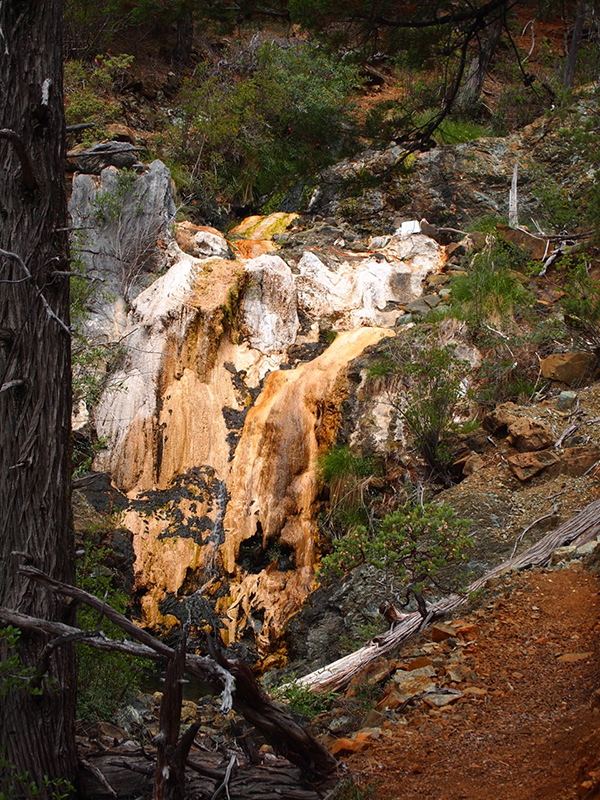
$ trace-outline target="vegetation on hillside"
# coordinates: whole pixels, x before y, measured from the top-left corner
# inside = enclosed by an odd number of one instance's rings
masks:
[[[104,0],[92,6],[79,0],[66,3],[66,89],[68,121],[72,124],[92,122],[98,127],[79,134],[86,143],[106,135],[106,125],[118,119],[139,130],[146,140],[146,157],[158,155],[168,162],[182,195],[198,218],[216,222],[233,209],[297,208],[310,197],[317,173],[329,163],[359,149],[396,140],[411,150],[503,132],[526,124],[550,107],[562,104],[565,66],[574,47],[558,50],[555,39],[546,35],[546,20],[562,17],[566,42],[576,14],[575,5],[541,1],[534,7],[497,0],[477,4],[437,2],[433,7],[378,1],[367,10],[363,3],[283,0],[261,4],[179,0],[171,4],[158,0]],[[576,84],[595,78],[599,63],[594,11],[587,16],[577,54]]]

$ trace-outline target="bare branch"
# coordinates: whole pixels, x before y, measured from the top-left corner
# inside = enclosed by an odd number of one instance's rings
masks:
[[[38,286],[38,295],[42,302],[47,314],[50,318],[55,320],[66,333],[71,337],[71,332],[69,328],[56,314],[52,309],[42,292]],[[31,273],[22,258],[17,254],[6,250],[0,249],[0,256],[17,261],[17,262],[29,280],[33,280]]]

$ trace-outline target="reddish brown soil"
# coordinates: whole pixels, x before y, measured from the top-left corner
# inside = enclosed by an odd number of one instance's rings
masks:
[[[469,618],[480,626],[472,641],[463,647],[464,661],[477,675],[479,686],[488,690],[482,697],[463,696],[459,701],[441,710],[429,710],[422,704],[408,714],[407,725],[384,723],[381,739],[372,741],[366,750],[347,758],[347,763],[363,787],[370,786],[374,798],[388,799],[469,800],[560,800],[579,797],[589,800],[600,796],[600,713],[596,707],[600,682],[600,609],[599,580],[575,565],[571,568],[535,572],[512,578],[504,595]]]

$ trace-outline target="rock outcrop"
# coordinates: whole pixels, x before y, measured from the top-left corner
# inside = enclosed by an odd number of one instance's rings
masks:
[[[124,309],[167,265],[164,243],[174,221],[176,211],[172,192],[170,171],[158,159],[139,175],[133,172],[120,170],[113,166],[103,168],[99,175],[77,174],[73,181],[69,210],[75,233],[72,246],[74,256],[80,264],[80,269],[90,279],[98,281],[102,287],[93,306],[91,316],[86,325],[89,335],[95,337],[102,336],[111,342],[123,334]]]
[[[318,557],[315,511],[319,486],[317,458],[335,442],[348,395],[348,367],[367,348],[393,333],[393,326],[407,303],[422,294],[424,278],[444,269],[445,249],[428,236],[395,234],[364,244],[347,229],[341,239],[332,227],[333,247],[322,251],[303,240],[296,216],[279,214],[242,225],[236,236],[253,236],[261,254],[254,258],[231,260],[218,255],[230,252],[228,242],[216,231],[184,223],[176,226],[173,240],[165,230],[160,251],[167,271],[131,299],[128,313],[123,309],[118,332],[124,343],[123,359],[93,414],[97,433],[107,447],[96,457],[95,468],[110,473],[116,486],[131,499],[123,521],[133,534],[135,586],[146,625],[171,625],[182,602],[198,627],[206,617],[206,598],[211,594],[225,626],[223,636],[229,643],[250,632],[264,656],[313,588]],[[111,281],[116,279],[112,254],[102,263],[99,253],[89,269],[97,271],[104,262]],[[95,207],[90,176],[78,180],[81,192],[88,191],[87,210]],[[113,169],[103,171],[100,186],[119,185]],[[277,239],[298,237],[292,248],[278,249]],[[323,325],[332,332],[329,343],[322,341]],[[295,367],[290,369],[288,353],[296,349]]]
[[[519,166],[519,212],[522,217],[543,221],[543,198],[545,193],[562,189],[566,198],[577,197],[582,187],[594,179],[585,158],[570,154],[564,144],[564,128],[580,126],[589,114],[586,104],[595,102],[591,97],[585,97],[570,111],[570,119],[565,120],[560,112],[542,118],[510,136],[482,138],[456,145],[439,145],[423,153],[407,153],[401,145],[394,142],[382,150],[369,150],[324,171],[308,205],[308,213],[340,218],[365,231],[385,234],[399,220],[426,219],[435,224],[459,228],[469,221],[490,215],[507,217],[509,192],[515,161]]]

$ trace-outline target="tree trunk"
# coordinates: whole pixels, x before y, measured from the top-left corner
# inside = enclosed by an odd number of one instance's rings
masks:
[[[65,602],[43,587],[34,586],[16,570],[23,560],[62,580],[73,581],[72,530],[70,514],[70,395],[69,278],[53,273],[66,270],[68,255],[66,200],[64,177],[64,124],[61,51],[62,0],[0,0],[0,160],[3,166],[0,187],[0,604],[22,612],[55,620],[70,621],[71,615]],[[35,781],[42,797],[50,796],[52,788],[46,788],[43,780],[74,779],[76,768],[74,736],[74,661],[71,647],[58,648],[49,661],[49,675],[38,697],[25,690],[8,692],[0,703],[0,755],[13,764],[0,774],[0,789],[8,785],[12,775],[28,771],[28,781]],[[17,649],[24,667],[36,666],[44,641],[40,634],[23,633]],[[8,796],[26,797],[30,791],[24,784]]]
[[[573,85],[575,74],[575,68],[578,54],[581,43],[586,12],[586,0],[579,0],[578,8],[572,36],[563,79],[563,89],[571,89]]]
[[[471,62],[456,101],[457,106],[462,109],[467,109],[478,101],[481,93],[489,65],[500,41],[502,30],[502,18],[498,17],[485,27],[478,38],[478,50]]]
[[[185,66],[189,65],[192,51],[194,30],[194,23],[193,12],[190,10],[184,10],[177,20],[176,29],[177,35],[176,44],[173,53],[173,58],[176,64]]]

